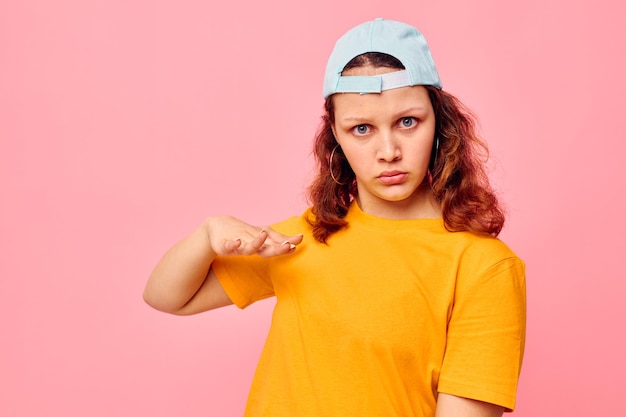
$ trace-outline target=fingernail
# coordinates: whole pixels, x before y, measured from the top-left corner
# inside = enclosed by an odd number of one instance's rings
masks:
[[[290,246],[290,250],[294,250],[296,247],[297,246],[288,241],[286,241],[282,243],[282,245],[286,245],[289,244]]]

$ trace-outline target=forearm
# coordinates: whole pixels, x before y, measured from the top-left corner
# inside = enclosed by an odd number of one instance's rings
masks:
[[[202,225],[184,239],[172,247],[163,257],[156,266],[150,276],[144,291],[144,300],[155,309],[171,313],[175,313],[188,303],[198,291],[207,277],[210,266],[216,255],[210,244],[207,228],[207,220]]]
[[[231,304],[232,302],[211,269],[211,265],[216,256],[229,256],[256,255],[267,257],[291,254],[302,240],[302,235],[288,236],[278,233],[270,228],[264,229],[248,224],[229,216],[210,217],[197,229],[184,239],[172,247],[163,257],[152,272],[144,291],[144,298],[147,303],[156,309],[166,312],[183,315],[194,314]]]
[[[501,417],[504,411],[503,407],[497,405],[456,396],[442,393],[439,393],[437,403],[437,407],[435,417]]]

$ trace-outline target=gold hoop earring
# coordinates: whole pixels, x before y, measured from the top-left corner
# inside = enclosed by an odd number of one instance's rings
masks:
[[[348,184],[348,182],[344,182],[344,183],[338,181],[334,175],[333,172],[333,160],[336,150],[339,147],[338,143],[332,150],[330,155],[329,162],[329,172],[332,179],[336,184],[340,185],[344,185]]]

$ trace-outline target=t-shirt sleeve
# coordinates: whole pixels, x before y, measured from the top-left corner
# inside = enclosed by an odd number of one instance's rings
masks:
[[[273,286],[268,271],[268,266],[269,260],[256,255],[250,256],[239,256],[217,257],[213,262],[211,266],[216,275],[218,280],[233,303],[242,309],[257,301],[273,296],[274,294]]]
[[[438,386],[438,392],[487,402],[499,405],[510,411],[515,407],[516,392],[524,349],[526,316],[525,264],[518,257],[509,257],[498,262],[487,270],[468,280],[460,280],[457,286],[453,308],[448,325],[446,349]]]

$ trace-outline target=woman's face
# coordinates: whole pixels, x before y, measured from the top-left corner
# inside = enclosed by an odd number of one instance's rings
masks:
[[[335,136],[356,176],[358,194],[357,201],[364,212],[375,216],[393,218],[437,217],[437,208],[425,178],[429,165],[435,130],[435,116],[427,90],[422,85],[388,90],[378,94],[338,93],[333,96],[335,122],[332,128]],[[359,75],[364,76],[377,75],[397,70],[388,68],[361,67],[344,71],[343,75]]]

